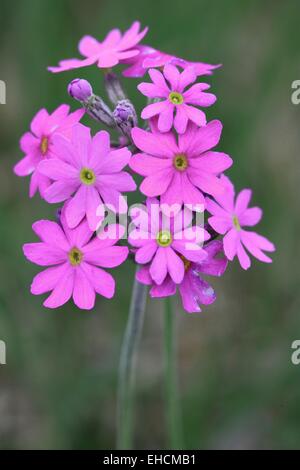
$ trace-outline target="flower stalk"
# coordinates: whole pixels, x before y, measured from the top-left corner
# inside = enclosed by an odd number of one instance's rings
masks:
[[[147,288],[145,285],[141,284],[135,280],[134,282],[130,307],[128,320],[121,350],[119,369],[118,404],[117,417],[117,450],[127,450],[132,449],[133,441],[133,406],[135,394],[135,377],[137,357],[137,351],[139,344],[144,320],[146,304]]]

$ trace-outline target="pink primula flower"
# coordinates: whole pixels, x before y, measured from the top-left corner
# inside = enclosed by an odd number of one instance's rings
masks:
[[[210,88],[210,85],[203,83],[197,83],[185,91],[185,88],[195,82],[197,76],[193,67],[188,67],[181,74],[176,67],[170,64],[166,64],[162,73],[155,69],[150,69],[149,74],[153,83],[142,83],[138,85],[139,91],[150,99],[154,99],[158,98],[161,100],[150,104],[143,109],[141,116],[144,119],[148,119],[158,115],[158,129],[162,132],[168,132],[174,126],[177,132],[181,134],[185,132],[189,120],[193,122],[198,126],[202,126],[206,124],[206,117],[204,112],[198,109],[193,105],[205,107],[210,106],[216,101],[216,96],[209,93],[204,93],[204,91]]]
[[[265,255],[264,251],[271,252],[275,251],[275,246],[266,238],[256,233],[244,229],[243,227],[251,227],[257,224],[260,220],[262,216],[262,210],[257,207],[248,208],[252,193],[251,189],[245,189],[240,192],[235,200],[235,193],[233,185],[229,179],[223,175],[222,180],[226,189],[224,193],[221,197],[215,197],[217,203],[207,198],[207,210],[213,215],[208,220],[209,223],[216,232],[220,234],[225,235],[223,240],[225,255],[231,262],[237,254],[241,266],[245,269],[249,268],[251,264],[251,260],[245,250],[245,248],[256,258],[262,262],[271,263],[272,259]]]
[[[123,35],[118,28],[110,31],[102,42],[100,42],[91,36],[84,36],[79,43],[78,49],[81,55],[85,57],[85,59],[72,59],[62,60],[57,67],[49,67],[48,70],[55,73],[89,66],[96,63],[99,68],[109,68],[115,66],[121,61],[135,56],[139,54],[139,51],[136,47],[146,34],[149,28],[146,28],[140,32],[140,23],[136,21],[132,25]]]
[[[191,226],[192,218],[192,212],[187,210],[178,212],[174,217],[169,217],[163,212],[158,200],[154,198],[147,199],[145,210],[140,210],[132,209],[131,214],[134,228],[129,235],[128,239],[130,244],[136,248],[135,255],[135,261],[140,264],[145,264],[150,263],[149,272],[153,281],[159,285],[163,283],[168,273],[175,284],[182,283],[184,275],[184,264],[183,257],[191,261],[200,262],[208,256],[201,247],[204,241],[209,239],[210,236],[204,228],[199,226]]]
[[[124,228],[117,225],[112,225],[94,237],[85,220],[73,230],[69,228],[63,212],[61,219],[61,225],[47,220],[42,220],[33,224],[33,229],[42,242],[25,244],[23,250],[27,259],[40,266],[51,266],[37,275],[33,280],[31,287],[31,294],[38,295],[52,292],[44,303],[45,307],[56,308],[68,302],[71,297],[79,308],[88,310],[94,308],[96,293],[108,298],[113,298],[115,290],[115,282],[112,276],[101,268],[112,268],[120,265],[126,260],[128,253],[128,247],[115,246],[118,240],[123,236]]]
[[[15,165],[14,170],[15,174],[19,176],[26,176],[31,175],[30,189],[29,193],[32,198],[38,189],[42,197],[46,188],[50,185],[50,180],[39,172],[37,168],[41,160],[54,158],[53,145],[53,140],[56,135],[62,135],[66,138],[71,137],[72,127],[79,122],[85,112],[81,109],[69,114],[70,107],[66,105],[60,105],[53,113],[49,115],[46,109],[42,109],[36,114],[31,123],[31,131],[24,134],[20,141],[21,150],[25,153],[25,157]]]
[[[203,279],[201,275],[220,276],[225,272],[227,265],[227,260],[223,257],[218,256],[223,253],[223,247],[222,242],[218,240],[210,241],[203,250],[208,254],[206,258],[200,262],[194,262],[184,259],[184,263],[185,271],[183,280],[178,286],[184,309],[189,313],[201,312],[201,305],[208,305],[213,303],[216,299],[215,292],[208,282]],[[138,271],[136,276],[137,280],[143,284],[151,285],[150,294],[152,298],[172,296],[176,293],[176,285],[168,275],[165,281],[160,285],[155,284],[152,279],[150,273],[149,266],[145,266]]]
[[[210,150],[219,143],[223,124],[219,120],[213,120],[203,127],[199,128],[192,124],[189,125],[185,134],[178,135],[178,143],[173,132],[159,133],[154,123],[152,123],[152,132],[148,132],[139,128],[133,128],[132,137],[136,146],[143,152],[133,155],[130,161],[130,167],[139,174],[145,177],[139,189],[148,197],[161,196],[161,202],[169,205],[185,203],[195,206],[201,205],[205,208],[205,199],[202,192],[215,196],[223,193],[224,188],[218,176],[232,165],[232,159],[224,153],[212,151]]]
[[[183,69],[193,66],[197,76],[206,75],[212,75],[214,69],[221,67],[221,64],[215,65],[199,62],[191,62],[157,50],[147,45],[140,45],[136,48],[141,52],[137,55],[131,58],[123,60],[122,63],[126,63],[130,66],[122,72],[125,77],[140,78],[138,77],[143,77],[149,68],[161,68],[167,64],[171,64],[179,67]]]
[[[115,150],[110,149],[110,137],[108,132],[100,131],[92,139],[90,129],[82,125],[76,125],[73,130],[71,142],[58,135],[54,141],[54,149],[57,157],[50,160],[45,160],[40,163],[38,171],[54,181],[47,189],[43,195],[48,203],[56,203],[68,200],[74,194],[67,204],[66,211],[66,219],[70,228],[76,227],[86,215],[91,230],[96,230],[103,217],[102,204],[106,204],[112,210],[119,213],[127,213],[127,202],[120,192],[127,191],[133,191],[137,188],[134,180],[127,172],[121,171],[129,162],[132,153],[125,147]]]

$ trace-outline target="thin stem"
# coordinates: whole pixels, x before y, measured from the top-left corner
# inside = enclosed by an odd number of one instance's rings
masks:
[[[166,388],[167,416],[168,436],[171,449],[183,449],[182,429],[181,414],[179,402],[178,379],[177,360],[176,362],[177,355],[175,322],[175,318],[172,309],[171,298],[166,296],[165,303],[165,325],[164,329],[165,333],[164,341],[165,353],[165,382]]]
[[[117,441],[117,449],[122,450],[132,449],[133,433],[133,405],[135,393],[135,377],[137,352],[144,320],[145,310],[146,305],[147,287],[135,280],[134,282],[130,307],[128,320],[122,346],[119,368],[118,406]]]

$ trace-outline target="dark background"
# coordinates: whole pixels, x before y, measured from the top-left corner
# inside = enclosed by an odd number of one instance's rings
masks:
[[[15,178],[11,168],[22,156],[18,146],[19,138],[28,128],[33,115],[44,105],[50,112],[63,102],[72,104],[66,93],[67,83],[77,76],[90,79],[99,94],[103,94],[102,73],[96,68],[53,75],[46,71],[46,65],[55,65],[59,59],[77,56],[77,42],[85,34],[92,34],[101,40],[112,27],[124,30],[136,19],[151,28],[145,43],[188,59],[224,64],[209,81],[219,100],[208,112],[209,118],[219,117],[225,124],[220,149],[232,155],[235,164],[229,172],[238,190],[250,186],[254,191],[253,203],[264,208],[264,218],[258,229],[278,246],[271,266],[254,261],[252,269],[245,273],[235,261],[222,279],[212,280],[218,294],[217,302],[198,315],[188,315],[182,311],[179,301],[175,301],[178,324],[180,379],[186,448],[265,448],[280,449],[300,448],[300,368],[291,364],[291,343],[300,337],[299,284],[299,186],[300,106],[291,104],[291,82],[300,78],[299,5],[298,0],[226,0],[109,1],[77,0],[0,0],[0,78],[7,83],[7,104],[0,107],[0,336],[7,344],[7,366],[0,366],[0,448],[70,449],[113,448],[115,440],[115,408],[118,356],[126,320],[134,269],[130,261],[117,271],[117,296],[111,302],[99,298],[93,312],[78,311],[71,303],[55,311],[42,308],[42,297],[31,296],[29,289],[32,278],[40,269],[24,260],[21,249],[22,243],[36,240],[30,228],[35,219],[54,217],[55,208],[37,198],[28,199],[28,179]],[[168,446],[164,424],[163,378],[163,304],[159,301],[149,301],[139,358],[136,433],[135,444],[137,448],[163,448]],[[136,90],[137,80],[127,80],[125,85],[132,99],[141,107],[143,100]]]

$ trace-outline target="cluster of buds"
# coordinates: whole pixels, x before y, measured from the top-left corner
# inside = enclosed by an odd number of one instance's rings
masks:
[[[114,28],[102,42],[86,35],[79,43],[79,51],[85,58],[64,60],[48,70],[54,73],[96,65],[104,71],[104,84],[110,104],[94,93],[91,84],[83,79],[73,79],[68,88],[69,95],[81,104],[81,108],[71,113],[68,105],[61,105],[51,115],[44,109],[38,112],[31,124],[31,130],[22,137],[20,145],[25,156],[15,167],[15,173],[19,176],[31,175],[30,197],[38,191],[43,199],[49,203],[62,203],[57,222],[41,220],[32,225],[41,242],[24,244],[24,255],[32,262],[48,268],[34,278],[30,291],[35,295],[51,292],[44,303],[46,307],[55,308],[62,305],[72,297],[78,308],[89,309],[94,308],[96,293],[111,299],[115,292],[115,281],[107,269],[114,268],[125,262],[129,254],[140,267],[136,276],[138,282],[149,285],[151,297],[168,297],[179,291],[185,312],[201,312],[201,306],[213,303],[216,298],[214,290],[202,275],[219,276],[223,275],[230,261],[237,257],[242,268],[247,270],[251,264],[249,253],[259,260],[268,263],[273,260],[265,254],[275,250],[274,245],[264,237],[248,229],[260,221],[263,212],[257,207],[249,207],[252,191],[244,188],[236,197],[233,184],[225,172],[234,162],[228,154],[215,149],[220,140],[223,127],[219,120],[208,121],[204,109],[215,104],[216,96],[209,92],[210,85],[199,80],[200,76],[211,75],[218,66],[199,62],[189,62],[140,43],[147,32],[147,28],[140,32],[140,23],[136,22],[123,34]],[[139,83],[138,91],[149,99],[141,114],[142,125],[139,124],[135,107],[124,92],[118,77],[111,69],[118,64],[124,64],[123,77],[142,78],[147,72],[151,81]],[[128,209],[125,193],[137,190],[134,174],[144,178],[138,190],[145,196],[145,204]],[[85,112],[101,126],[117,132],[118,140],[112,145],[108,130],[100,130],[92,137],[90,128],[80,122]],[[129,214],[131,221],[128,237],[129,247],[118,242],[127,234],[127,227],[120,223],[120,215]],[[106,217],[107,210],[116,217],[112,220]]]

